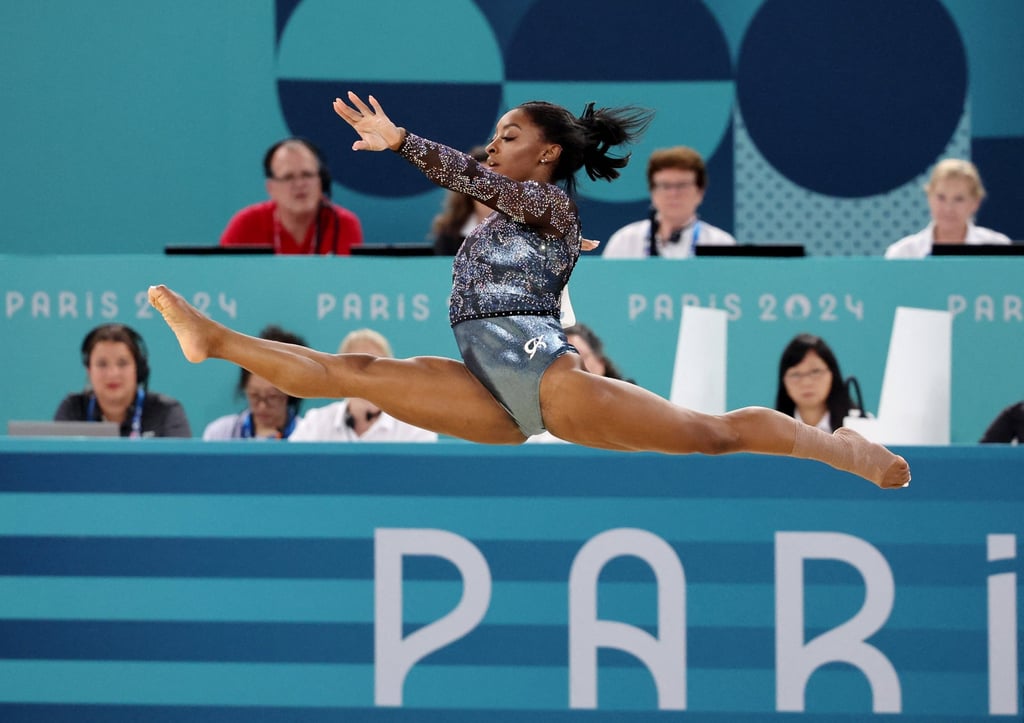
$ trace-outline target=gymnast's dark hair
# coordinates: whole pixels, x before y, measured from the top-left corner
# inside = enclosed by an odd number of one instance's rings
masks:
[[[608,151],[616,146],[634,143],[646,130],[653,118],[653,111],[635,106],[594,109],[594,102],[588,103],[580,117],[576,117],[564,107],[544,101],[529,101],[519,106],[543,132],[546,141],[560,145],[562,152],[552,174],[552,182],[564,182],[565,191],[571,196],[576,190],[575,173],[583,167],[591,180],[603,179],[609,181],[619,177],[619,170],[627,165],[630,155],[618,156],[609,155]]]

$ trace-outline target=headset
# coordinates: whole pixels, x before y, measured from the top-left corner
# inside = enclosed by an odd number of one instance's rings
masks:
[[[871,415],[864,406],[863,397],[859,383],[855,376],[850,376],[845,381],[847,394],[850,399],[851,405],[849,416],[856,417],[871,417]]]
[[[85,336],[81,345],[81,357],[83,365],[88,368],[93,347],[100,341],[108,341],[125,343],[129,348],[136,365],[136,381],[138,386],[145,387],[149,379],[150,369],[148,361],[148,353],[145,343],[140,334],[127,325],[119,323],[108,323],[96,327]]]
[[[295,135],[281,140],[275,143],[266,151],[263,161],[264,174],[266,178],[273,178],[273,173],[271,167],[272,159],[277,150],[286,143],[296,143],[306,148],[313,154],[317,161],[321,192],[324,198],[331,199],[332,178],[320,148],[307,139]],[[314,254],[319,255],[324,234],[321,228],[322,208],[329,205],[321,201],[316,218],[316,225]],[[329,215],[329,225],[333,226],[332,254],[337,254],[340,231],[340,224],[333,210]]]
[[[344,419],[346,426],[354,430],[356,426],[357,421],[354,415],[349,411],[347,409]],[[363,416],[366,423],[374,422],[382,413],[382,409],[375,412],[366,412]]]

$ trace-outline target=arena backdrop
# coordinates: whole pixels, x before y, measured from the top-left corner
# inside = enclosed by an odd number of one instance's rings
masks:
[[[873,254],[928,221],[921,184],[935,160],[950,155],[976,160],[990,192],[978,221],[1024,239],[1024,74],[1024,6],[1017,0],[829,0],[636,0],[625,8],[614,0],[439,0],[427,3],[314,0],[167,0],[84,3],[67,0],[11,0],[0,5],[0,93],[5,151],[2,251],[34,253],[159,252],[167,243],[214,243],[234,210],[265,197],[260,160],[269,144],[289,134],[307,135],[325,149],[334,178],[333,197],[361,216],[369,242],[422,243],[442,195],[396,156],[350,152],[353,134],[330,110],[332,99],[348,90],[376,94],[397,123],[464,150],[487,139],[504,108],[527,99],[542,97],[581,111],[585,103],[648,105],[658,116],[620,182],[582,184],[584,230],[598,239],[646,213],[645,159],[653,148],[686,143],[707,157],[711,182],[702,213],[744,242],[801,242],[814,254]]]
[[[1024,356],[1024,259],[937,258],[897,261],[874,258],[811,258],[795,259],[696,259],[692,261],[582,259],[570,286],[576,315],[605,339],[609,356],[637,383],[663,396],[669,396],[682,312],[686,304],[724,309],[728,316],[726,404],[729,408],[752,405],[774,406],[779,355],[796,333],[809,332],[823,336],[835,350],[845,375],[859,378],[868,410],[877,412],[895,310],[899,305],[953,312],[951,442],[975,443],[1000,409],[1021,398],[1020,361]],[[185,361],[170,330],[147,303],[146,289],[153,283],[169,283],[212,317],[253,335],[272,322],[300,334],[315,348],[333,352],[347,332],[369,326],[387,335],[398,357],[427,354],[458,357],[447,318],[447,299],[451,284],[450,259],[437,258],[183,257],[98,255],[55,257],[0,255],[0,338],[4,339],[5,373],[0,379],[0,419],[48,419],[66,393],[81,390],[87,382],[78,352],[84,335],[97,324],[119,320],[139,330],[150,348],[151,388],[182,400],[196,436],[213,418],[243,409],[245,399],[236,393],[238,368],[219,360],[195,366]]]

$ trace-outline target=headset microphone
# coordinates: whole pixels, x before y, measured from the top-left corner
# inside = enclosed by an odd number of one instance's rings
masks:
[[[868,414],[864,407],[862,392],[857,377],[851,376],[846,379],[847,394],[851,402],[851,407],[849,416],[856,417],[867,417]]]

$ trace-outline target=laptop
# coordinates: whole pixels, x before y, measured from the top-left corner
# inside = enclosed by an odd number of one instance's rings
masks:
[[[802,257],[806,255],[805,248],[802,244],[759,244],[723,245],[704,245],[698,244],[694,250],[697,257],[766,257],[770,258],[785,257]]]
[[[1015,242],[1011,244],[933,244],[932,251],[932,256],[1024,256],[1024,242]]]
[[[7,436],[30,437],[120,437],[120,425],[114,422],[71,421],[67,420],[55,421],[41,421],[9,420],[7,427]]]
[[[211,245],[165,245],[164,250],[165,255],[271,255],[275,252],[271,245],[255,245],[229,246]]]
[[[350,251],[353,256],[387,256],[391,257],[426,256],[431,256],[435,254],[433,246],[429,244],[409,243],[405,244],[365,244],[352,246]]]

